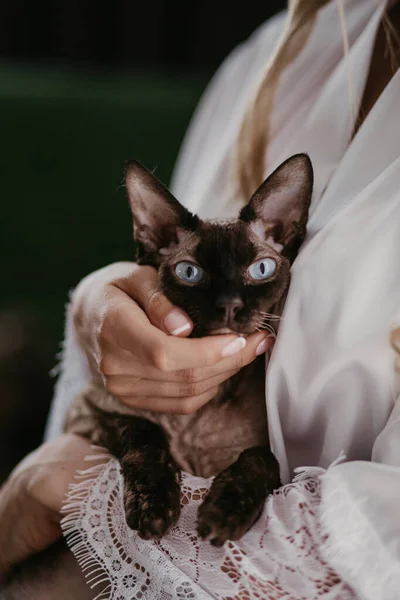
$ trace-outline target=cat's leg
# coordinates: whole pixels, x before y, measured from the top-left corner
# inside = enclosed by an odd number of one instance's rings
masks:
[[[208,495],[200,507],[198,515],[197,530],[201,537],[210,541],[215,546],[221,546],[228,540],[239,540],[260,516],[266,499],[270,493],[281,485],[278,462],[267,446],[257,446],[246,450],[242,452],[236,462],[216,476],[211,487]]]
[[[114,414],[103,415],[100,421],[99,441],[120,461],[124,482],[124,500],[127,523],[131,529],[136,530],[143,539],[157,539],[165,535],[178,520],[180,512],[180,492],[181,470],[170,453],[168,441],[161,427],[143,418]]]

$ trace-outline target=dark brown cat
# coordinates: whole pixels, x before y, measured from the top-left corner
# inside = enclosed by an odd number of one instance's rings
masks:
[[[162,537],[177,521],[180,511],[180,481],[182,469],[199,476],[216,476],[198,515],[198,534],[215,545],[240,538],[259,517],[267,496],[280,485],[279,466],[269,447],[264,391],[264,360],[261,356],[220,387],[219,395],[192,415],[161,414],[128,408],[116,397],[107,392],[100,381],[95,381],[76,399],[67,419],[66,429],[82,434],[107,447],[120,463],[124,479],[124,495],[127,523],[145,539]],[[173,303],[186,311],[194,323],[193,336],[232,333],[246,335],[276,323],[272,316],[279,314],[289,285],[291,265],[305,236],[313,179],[311,162],[305,154],[299,154],[285,161],[258,189],[236,219],[227,221],[204,221],[187,211],[152,174],[137,162],[129,162],[126,168],[125,183],[133,216],[138,263],[155,267],[159,271],[161,290]]]

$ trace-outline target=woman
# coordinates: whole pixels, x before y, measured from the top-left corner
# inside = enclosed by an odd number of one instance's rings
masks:
[[[395,62],[400,46],[391,29],[400,32],[400,4],[374,0],[310,1],[293,0],[288,15],[280,15],[262,27],[225,62],[202,101],[186,139],[172,186],[177,197],[201,216],[231,216],[267,174],[292,153],[309,152],[316,176],[307,238],[294,265],[292,282],[279,335],[268,370],[266,393],[271,444],[280,463],[285,486],[267,505],[264,515],[243,540],[217,553],[192,539],[178,547],[193,532],[194,494],[206,490],[208,482],[186,477],[187,514],[176,538],[168,536],[161,547],[127,537],[118,503],[118,480],[113,463],[95,466],[72,495],[66,527],[80,530],[75,540],[77,556],[106,571],[106,597],[131,598],[138,585],[143,598],[161,597],[161,593],[182,598],[397,598],[400,581],[400,522],[395,497],[400,493],[400,407],[398,387],[393,391],[393,357],[389,342],[390,332],[400,325],[400,191],[399,178],[400,154],[400,76]],[[59,434],[67,405],[94,370],[103,373],[106,386],[128,404],[170,411],[193,411],[211,398],[216,384],[255,357],[259,344],[264,352],[271,346],[262,333],[250,337],[244,350],[234,346],[234,338],[184,339],[191,331],[191,321],[157,292],[157,275],[151,269],[126,263],[113,265],[86,278],[74,292],[69,313],[65,357],[47,435],[52,440],[26,460],[11,477],[0,498],[2,568],[59,538],[59,511],[68,483],[90,449],[85,441]],[[92,521],[100,492],[106,494],[115,526],[130,558],[122,560],[111,543],[108,556],[103,553],[112,534]],[[295,468],[313,465],[290,484]],[[327,469],[345,451],[346,461]],[[230,357],[223,358],[223,347],[232,343]],[[236,158],[237,178],[232,169],[232,153]]]

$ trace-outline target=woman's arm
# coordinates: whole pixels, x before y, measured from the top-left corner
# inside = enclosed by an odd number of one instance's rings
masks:
[[[60,521],[60,509],[69,484],[72,480],[76,471],[87,468],[84,458],[91,453],[89,441],[74,435],[66,434],[46,443],[30,454],[18,465],[0,490],[0,575],[8,571],[10,567],[28,556],[45,548],[61,536]]]

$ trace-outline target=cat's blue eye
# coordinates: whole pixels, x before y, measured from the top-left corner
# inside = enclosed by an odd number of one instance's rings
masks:
[[[270,258],[266,258],[255,262],[248,268],[248,272],[252,279],[257,280],[262,280],[270,278],[274,273],[277,266],[276,261]]]
[[[188,283],[198,283],[203,278],[204,272],[202,268],[192,263],[188,262],[179,262],[175,267],[175,272],[178,277],[182,280]]]

